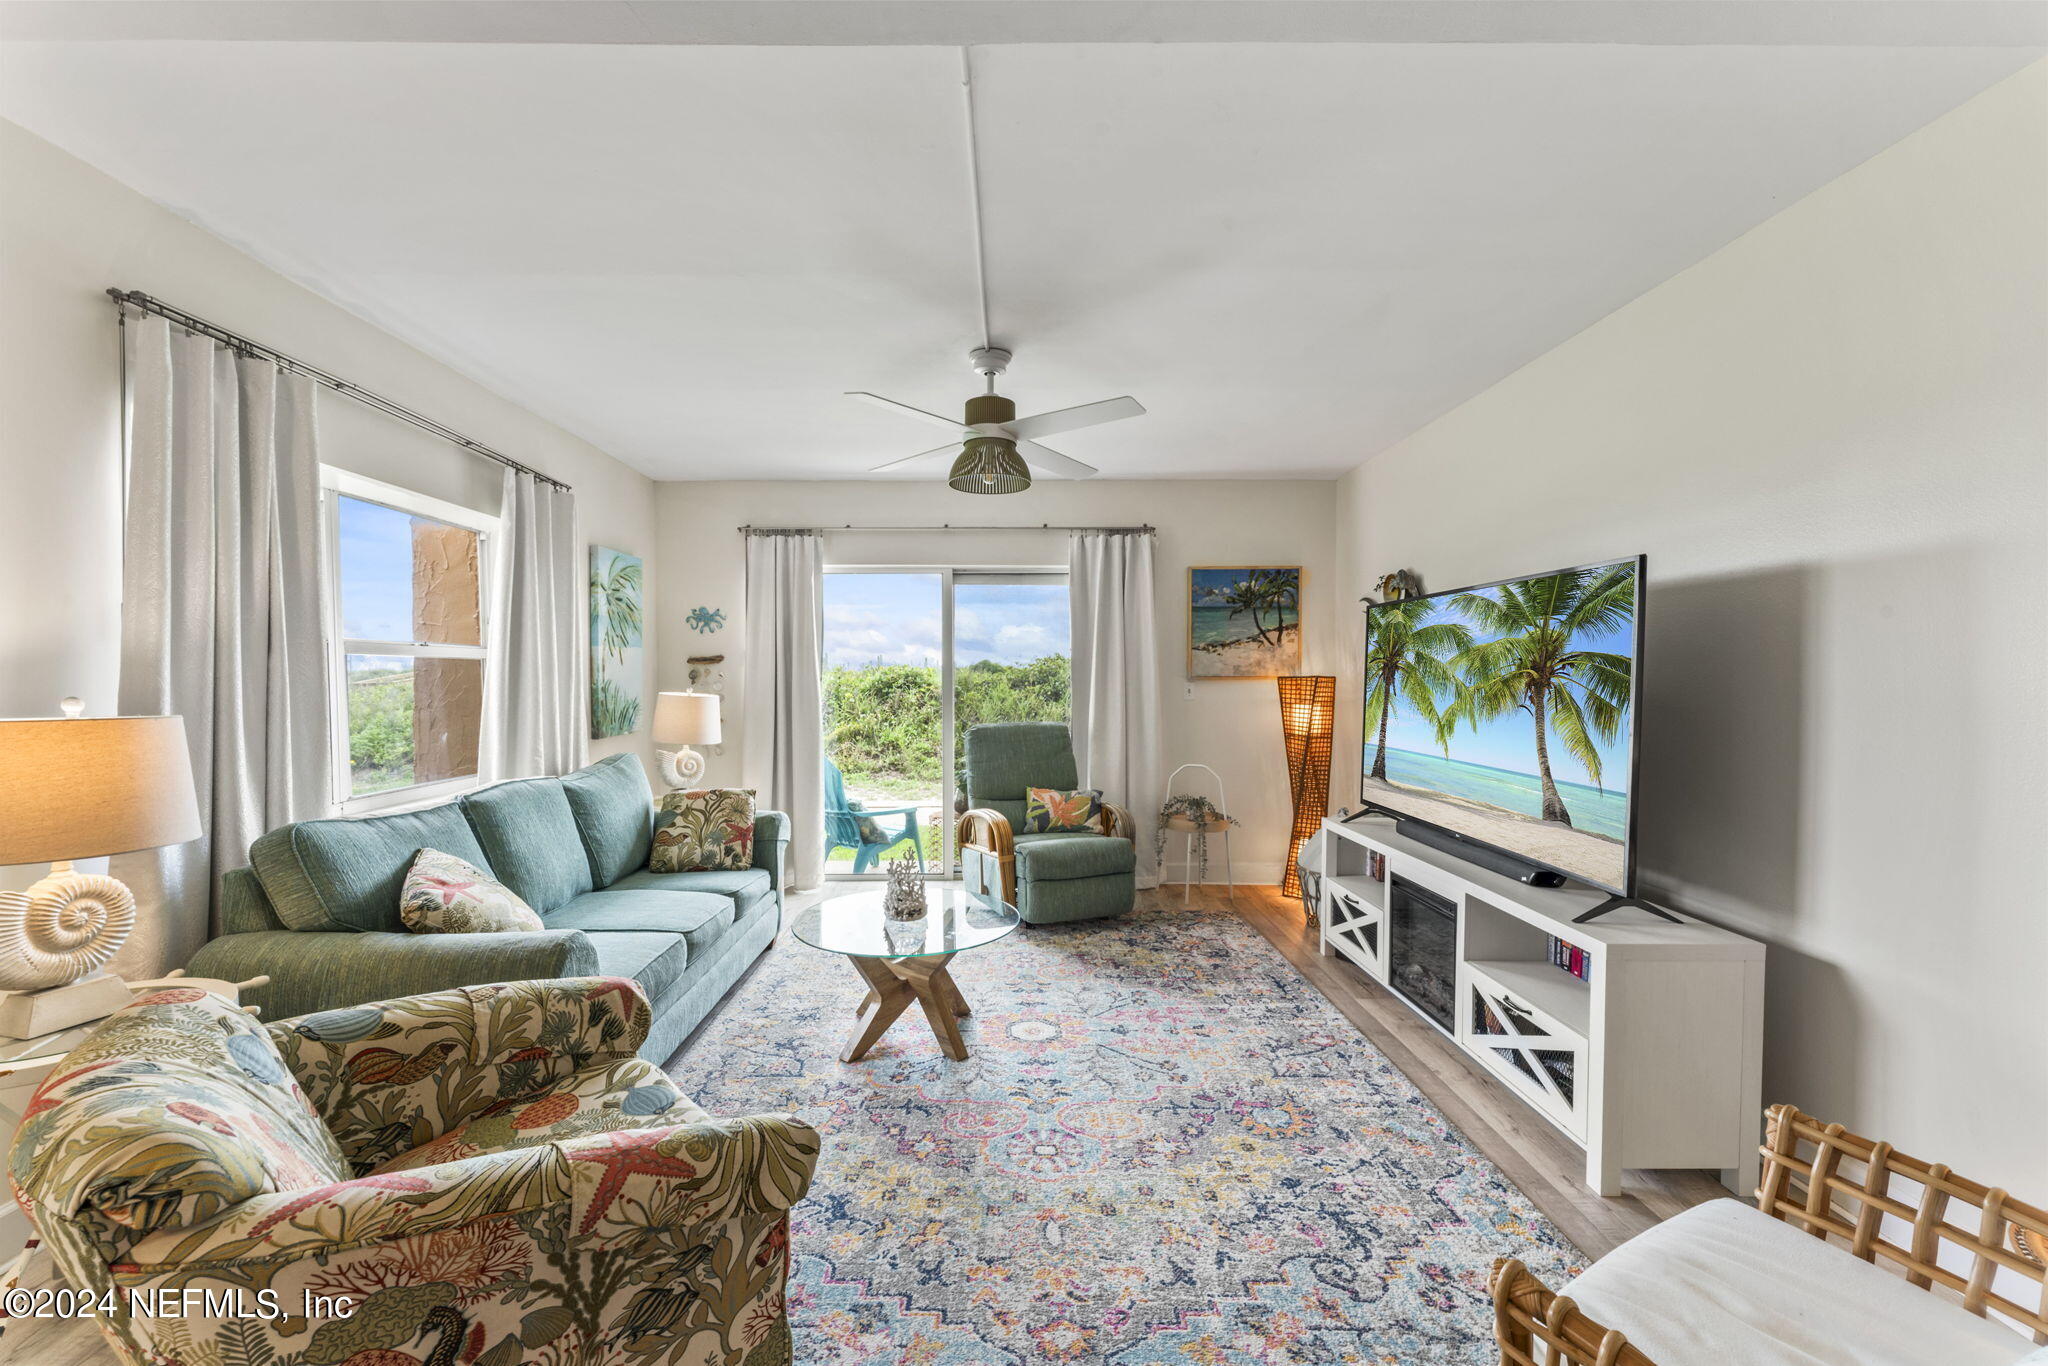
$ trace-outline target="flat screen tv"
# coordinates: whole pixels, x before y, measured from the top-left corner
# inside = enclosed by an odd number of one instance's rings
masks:
[[[1645,564],[1641,556],[1377,604],[1367,614],[1361,795],[1364,802],[1399,818],[1418,821],[1620,896],[1634,895],[1634,793]]]

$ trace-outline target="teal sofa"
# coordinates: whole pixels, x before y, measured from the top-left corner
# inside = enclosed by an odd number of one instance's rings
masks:
[[[388,815],[304,821],[268,832],[250,848],[250,866],[227,873],[221,891],[221,935],[203,946],[188,965],[192,974],[237,980],[264,973],[272,981],[243,995],[272,1019],[477,984],[590,976],[631,977],[647,993],[654,1019],[639,1055],[663,1063],[745,972],[780,930],[789,821],[778,811],[756,815],[753,867],[736,871],[654,874],[647,869],[655,812],[645,769],[636,757],[618,754],[562,778],[521,779],[487,787],[445,804]],[[511,888],[543,917],[542,931],[492,934],[412,934],[398,921],[399,888],[416,853],[427,846],[463,858]]]
[[[1055,723],[998,723],[972,727],[967,734],[964,766],[969,810],[961,817],[959,838],[963,878],[970,893],[993,897],[998,891],[1026,923],[1043,924],[1102,918],[1131,910],[1135,897],[1135,827],[1127,809],[1105,802],[1108,832],[1023,833],[1026,787],[1073,791],[1080,785],[1068,726]]]

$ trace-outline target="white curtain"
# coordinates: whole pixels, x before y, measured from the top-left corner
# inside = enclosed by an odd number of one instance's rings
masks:
[[[580,592],[586,577],[577,571],[574,494],[509,467],[504,473],[500,532],[493,560],[487,681],[482,728],[481,776],[485,781],[564,774],[582,766],[587,750],[584,626],[589,605]]]
[[[185,722],[205,837],[192,844],[117,858],[114,873],[134,886],[144,911],[117,967],[132,977],[181,965],[212,933],[211,907],[221,873],[245,863],[250,841],[278,824],[326,814],[332,799],[333,752],[324,635],[315,384],[146,315],[125,324],[130,434],[126,483],[120,705],[124,714],[180,714]]]
[[[817,888],[824,871],[822,699],[821,695],[823,563],[822,537],[814,532],[749,532],[746,547],[745,695],[743,765],[746,784],[755,788],[760,807],[787,812],[793,825],[788,876],[793,889]]]
[[[1103,790],[1104,799],[1127,807],[1136,825],[1137,885],[1142,888],[1159,885],[1154,836],[1163,783],[1160,734],[1160,694],[1153,572],[1153,541],[1149,532],[1074,532],[1070,547],[1069,577],[1072,642],[1072,730],[1082,785]]]

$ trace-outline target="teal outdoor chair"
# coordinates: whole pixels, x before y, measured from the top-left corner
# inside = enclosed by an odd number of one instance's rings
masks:
[[[959,826],[962,875],[971,894],[1002,897],[1026,923],[1041,924],[1101,918],[1129,911],[1135,900],[1135,828],[1127,809],[1104,801],[1108,833],[1080,832],[1023,833],[1026,787],[1072,791],[1080,787],[1069,727],[1055,723],[1003,723],[972,727],[966,738],[965,776],[969,808]]]
[[[830,758],[824,760],[825,808],[828,842],[826,858],[839,848],[854,850],[854,874],[865,873],[885,850],[908,838],[912,843],[921,866],[925,860],[918,819],[919,808],[914,806],[870,809],[854,806],[846,796],[842,772]],[[879,840],[863,838],[863,820],[879,836]],[[901,828],[891,831],[893,818],[901,816]],[[892,818],[887,826],[880,818]]]

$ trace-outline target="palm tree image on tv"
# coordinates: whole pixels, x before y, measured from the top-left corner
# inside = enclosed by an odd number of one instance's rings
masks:
[[[1434,728],[1448,756],[1448,718],[1442,701],[1458,692],[1453,660],[1474,645],[1470,628],[1454,621],[1430,621],[1443,604],[1429,598],[1391,602],[1375,609],[1366,665],[1366,727],[1376,733],[1370,778],[1387,781],[1387,745],[1390,723],[1402,703]]]
[[[1531,718],[1544,821],[1573,822],[1555,783],[1548,745],[1551,730],[1598,787],[1602,785],[1603,761],[1593,736],[1612,742],[1617,738],[1631,698],[1632,661],[1626,654],[1577,647],[1580,640],[1627,626],[1633,621],[1635,595],[1634,566],[1568,572],[1455,597],[1451,605],[1496,638],[1469,647],[1455,659],[1462,683],[1447,720],[1453,727],[1459,719],[1490,720],[1520,709]]]
[[[1369,610],[1364,677],[1363,797],[1377,806],[1467,835],[1604,887],[1619,888],[1626,881],[1632,701],[1639,574],[1634,560],[1374,606]]]

